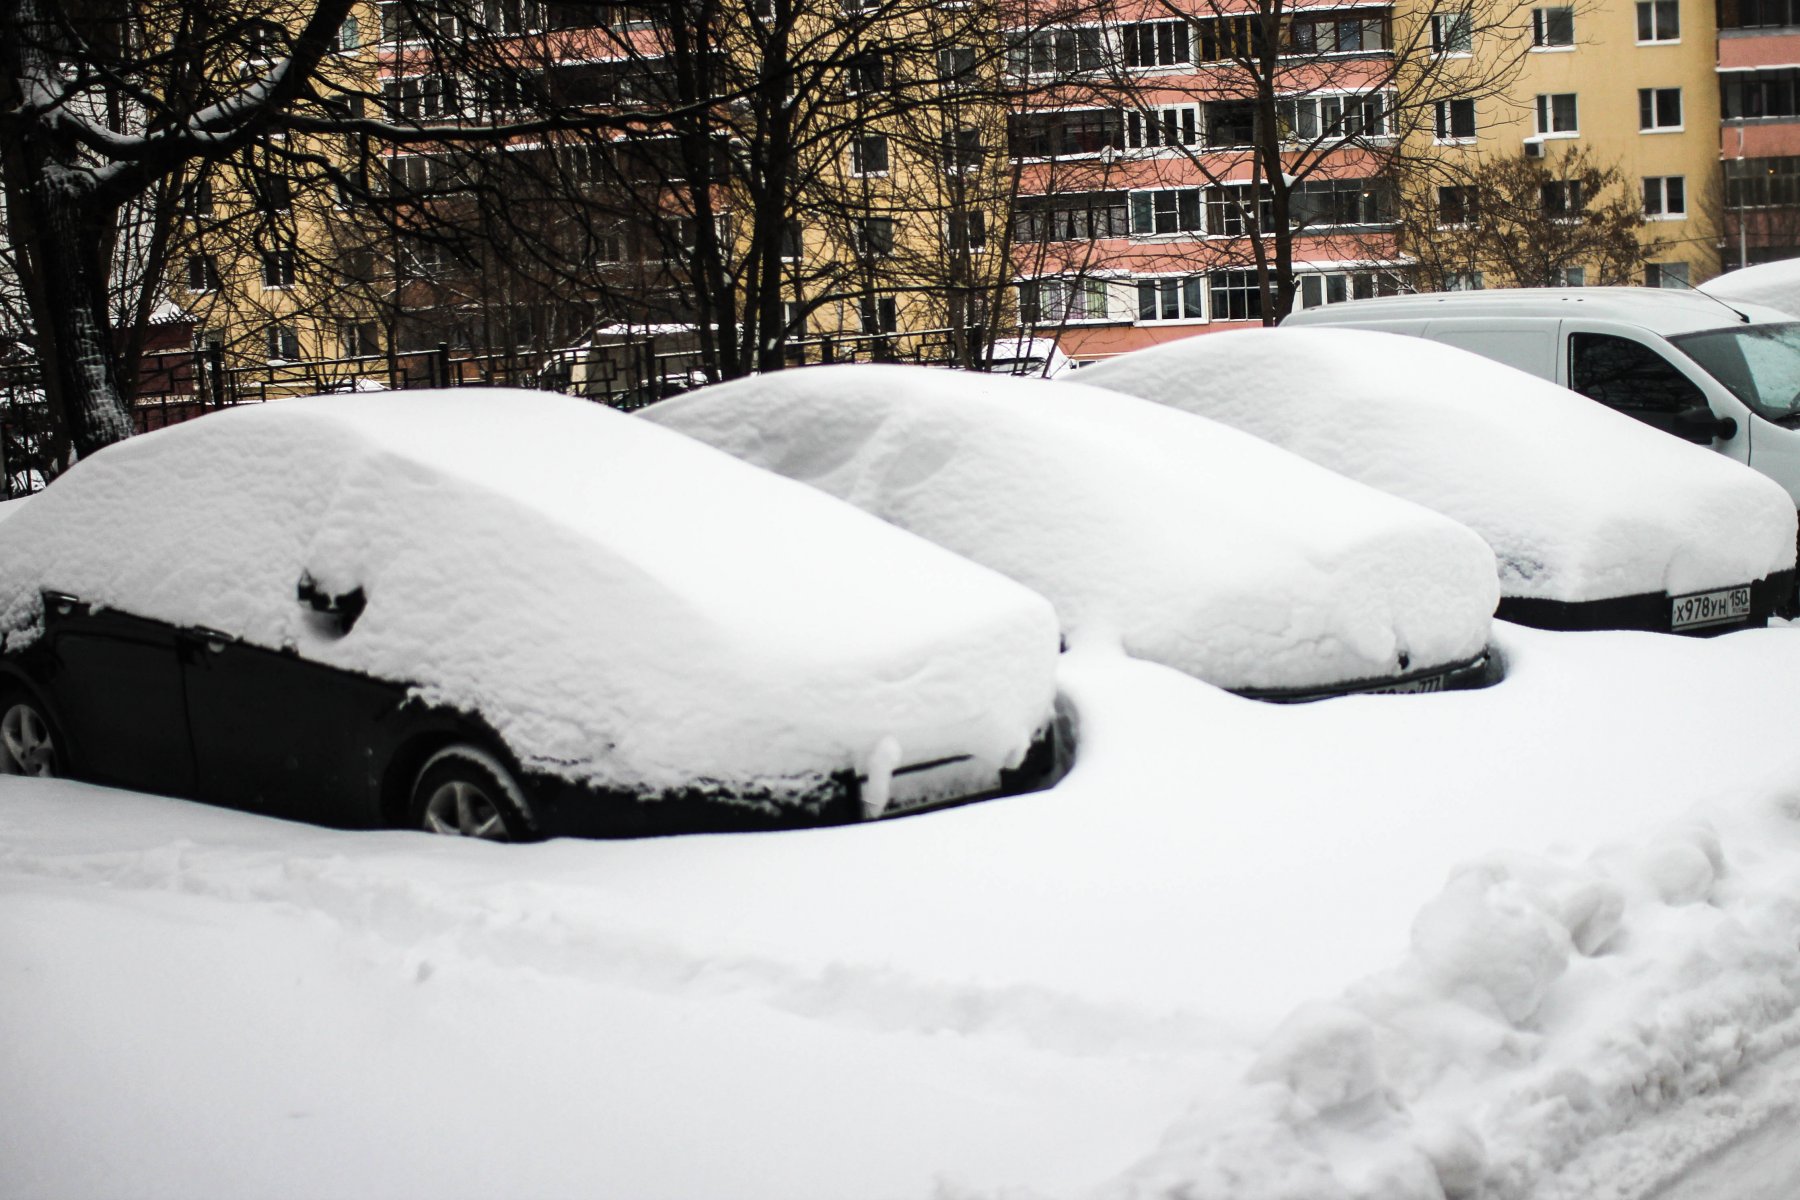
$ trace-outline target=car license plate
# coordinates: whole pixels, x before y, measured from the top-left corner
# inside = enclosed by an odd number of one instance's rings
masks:
[[[1445,677],[1441,674],[1433,676],[1400,682],[1391,685],[1369,689],[1367,694],[1391,695],[1433,693],[1445,690]]]
[[[1671,601],[1671,631],[1677,631],[1733,622],[1747,618],[1751,611],[1751,587],[1744,586],[1674,597]]]

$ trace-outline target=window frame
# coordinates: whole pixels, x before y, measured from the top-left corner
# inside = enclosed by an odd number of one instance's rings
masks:
[[[1685,175],[1669,175],[1665,176],[1646,176],[1641,179],[1645,221],[1678,221],[1687,219]],[[1669,200],[1671,182],[1675,185],[1673,190],[1677,197],[1677,206],[1671,206]],[[1653,189],[1655,194],[1655,206],[1653,211],[1652,204]]]
[[[1642,88],[1637,89],[1639,109],[1639,133],[1644,134],[1685,132],[1685,105],[1681,86]],[[1672,94],[1674,98],[1675,120],[1673,124],[1663,123],[1664,114],[1663,110],[1664,100]]]
[[[1638,0],[1636,7],[1637,45],[1666,45],[1680,43],[1681,37],[1679,7],[1679,0]],[[1664,11],[1672,14],[1673,33],[1668,36],[1661,36],[1661,23],[1659,14]],[[1646,29],[1651,33],[1649,37],[1644,36]]]
[[[1534,116],[1537,138],[1574,138],[1580,136],[1579,101],[1577,92],[1539,93],[1535,96]],[[1562,129],[1556,128],[1556,101],[1564,97],[1568,98],[1571,120],[1570,127]]]
[[[1532,43],[1530,49],[1534,52],[1569,52],[1576,48],[1574,25],[1575,8],[1571,5],[1548,5],[1532,8]],[[1567,41],[1553,41],[1547,40],[1558,32],[1551,29],[1551,14],[1562,14],[1567,23]]]

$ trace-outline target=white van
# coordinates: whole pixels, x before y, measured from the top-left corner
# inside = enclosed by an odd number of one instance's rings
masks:
[[[1708,445],[1781,483],[1800,508],[1800,322],[1780,310],[1748,304],[1730,304],[1700,292],[1608,286],[1604,288],[1516,289],[1386,297],[1299,310],[1284,319],[1283,325],[1333,325],[1412,335],[1459,347],[1550,380],[1692,442]]]

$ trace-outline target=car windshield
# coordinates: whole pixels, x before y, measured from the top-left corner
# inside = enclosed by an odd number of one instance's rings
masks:
[[[1739,326],[1676,337],[1671,340],[1693,360],[1759,414],[1771,420],[1792,424],[1800,419],[1800,321]]]

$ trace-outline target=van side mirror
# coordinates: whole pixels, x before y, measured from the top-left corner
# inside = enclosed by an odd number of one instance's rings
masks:
[[[1717,417],[1706,406],[1698,406],[1678,412],[1673,419],[1671,431],[1684,439],[1697,444],[1709,444],[1715,439],[1728,439],[1735,436],[1738,430],[1737,422],[1732,417]]]

